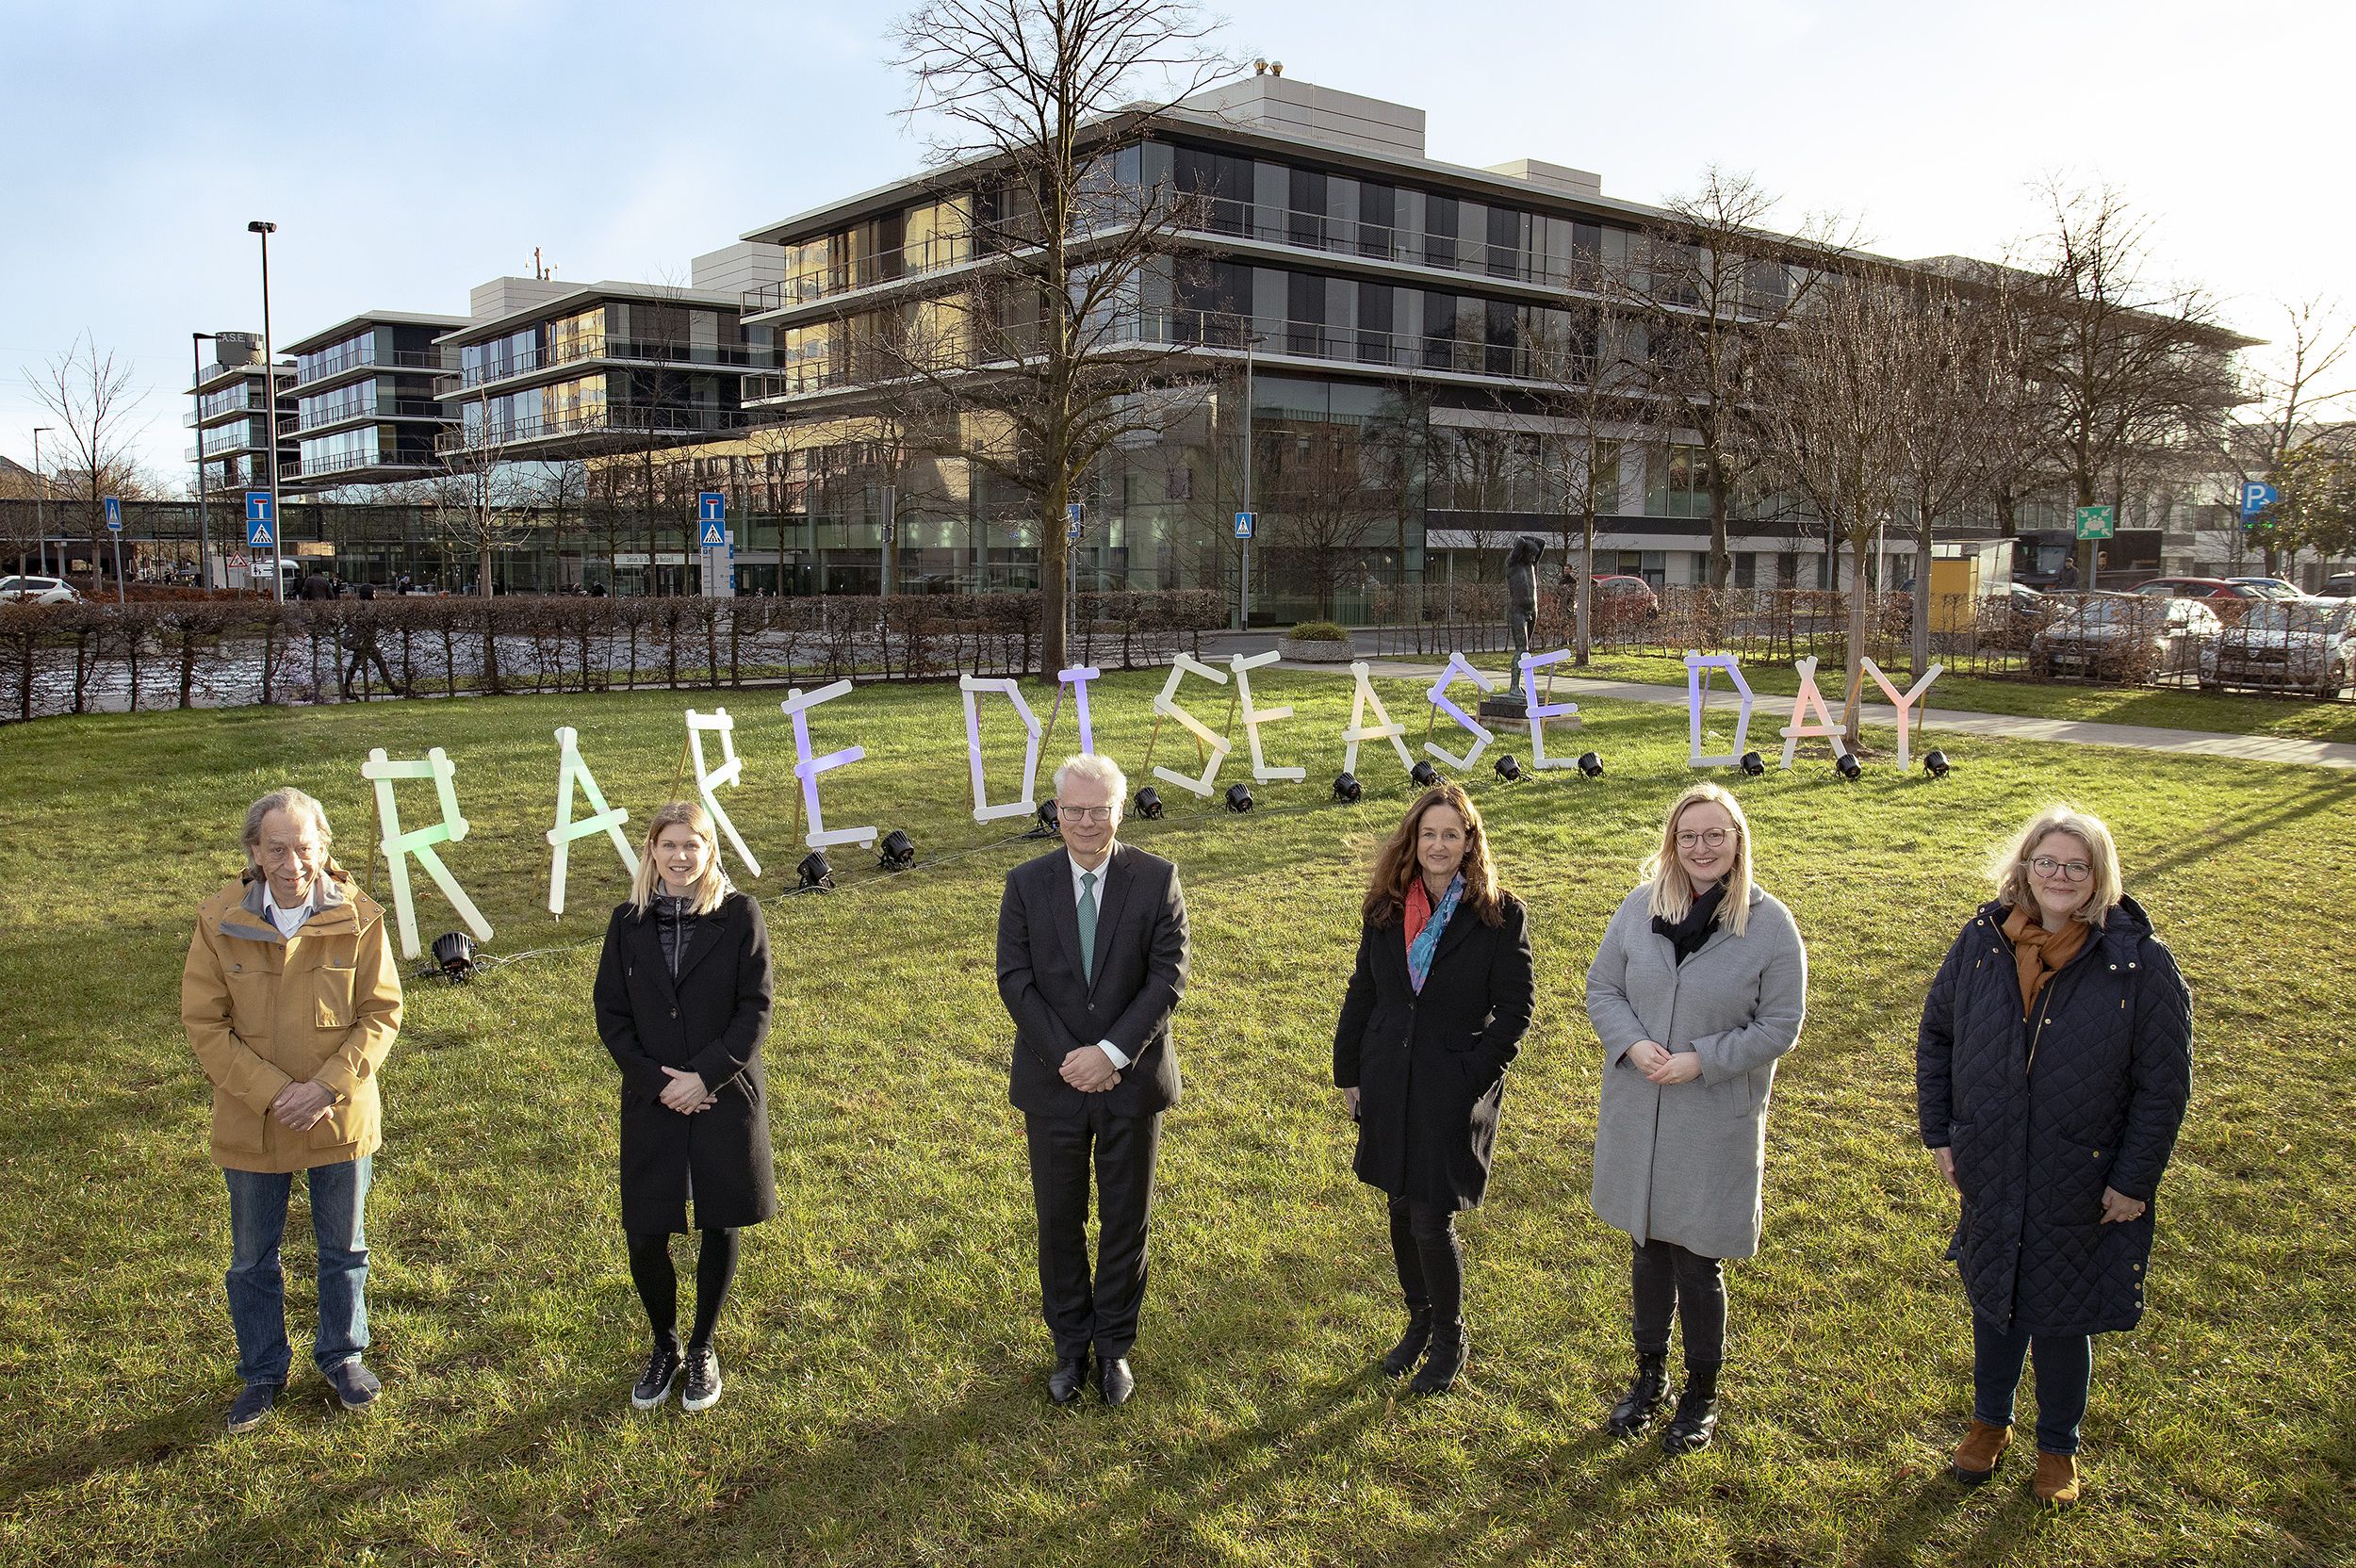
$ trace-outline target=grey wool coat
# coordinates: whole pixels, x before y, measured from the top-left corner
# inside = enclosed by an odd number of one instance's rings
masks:
[[[1614,914],[1588,972],[1586,1001],[1605,1060],[1590,1200],[1599,1218],[1641,1242],[1665,1239],[1707,1258],[1755,1256],[1760,1236],[1764,1131],[1776,1061],[1797,1042],[1805,1014],[1807,970],[1805,947],[1786,906],[1754,887],[1745,931],[1739,939],[1715,926],[1702,948],[1678,966],[1671,940],[1652,931],[1648,887],[1638,887]],[[1657,1086],[1626,1058],[1640,1038],[1699,1056],[1701,1076],[1689,1082]]]

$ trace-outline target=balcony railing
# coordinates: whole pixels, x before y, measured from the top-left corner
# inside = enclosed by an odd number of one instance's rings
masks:
[[[742,346],[705,347],[666,341],[621,339],[598,336],[513,353],[490,362],[460,367],[456,384],[461,388],[471,388],[561,366],[595,360],[740,368],[751,365],[751,350]]]
[[[611,434],[619,436],[688,435],[718,434],[752,422],[746,411],[732,409],[622,406],[492,421],[487,433],[483,427],[444,431],[436,435],[435,452],[445,454],[578,435]]]
[[[322,456],[302,458],[300,471],[305,477],[314,477],[358,468],[412,469],[432,469],[436,466],[429,454],[414,453],[386,457],[380,452],[353,451]]]
[[[1415,335],[1297,321],[1270,322],[1234,313],[1156,307],[1114,323],[1106,347],[1198,348],[1324,360],[1408,371],[1446,372],[1554,384],[1583,384],[1595,371],[1594,356],[1531,344],[1496,344],[1449,336]],[[835,356],[749,376],[744,383],[744,400],[754,403],[892,379],[899,373],[883,352],[869,350],[862,365]]]
[[[300,433],[362,418],[385,417],[423,417],[447,418],[451,416],[442,403],[434,400],[379,399],[315,412],[302,417],[297,427]]]
[[[403,369],[446,372],[453,368],[444,351],[436,349],[379,351],[370,347],[354,347],[321,357],[311,358],[307,364],[299,359],[295,383],[300,387],[364,366],[385,369]]]

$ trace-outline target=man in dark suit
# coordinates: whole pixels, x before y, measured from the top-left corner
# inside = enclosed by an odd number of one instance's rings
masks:
[[[1178,1103],[1181,1082],[1169,1023],[1185,988],[1190,958],[1186,910],[1173,864],[1116,841],[1127,780],[1109,759],[1087,754],[1070,759],[1055,774],[1055,795],[1064,848],[1017,866],[1008,875],[1000,913],[997,961],[1000,994],[1016,1025],[1009,1098],[1024,1117],[1038,1222],[1042,1310],[1057,1353],[1048,1390],[1055,1404],[1069,1404],[1086,1386],[1093,1349],[1104,1403],[1124,1404],[1135,1386],[1127,1357],[1134,1341],[1147,1276],[1147,1239],[1161,1112]],[[1092,1159],[1098,1184],[1098,1258],[1092,1280],[1085,1233]]]

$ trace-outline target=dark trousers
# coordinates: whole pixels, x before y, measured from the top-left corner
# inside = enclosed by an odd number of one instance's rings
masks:
[[[677,1274],[670,1256],[670,1232],[626,1233],[630,1268],[656,1342],[677,1348]],[[696,1267],[696,1309],[689,1343],[690,1348],[709,1348],[741,1257],[741,1233],[734,1227],[703,1229]]]
[[[1092,1106],[1077,1117],[1025,1116],[1025,1127],[1039,1234],[1039,1264],[1043,1316],[1060,1358],[1080,1357],[1092,1346],[1100,1359],[1126,1357],[1135,1342],[1147,1277],[1147,1244],[1159,1133],[1159,1115],[1121,1116]],[[1097,1262],[1091,1280],[1087,1235],[1091,1160],[1097,1189]]]
[[[1682,1321],[1685,1361],[1688,1367],[1715,1366],[1724,1362],[1726,1301],[1721,1260],[1701,1256],[1674,1243],[1657,1239],[1633,1244],[1631,1267],[1634,1342],[1639,1354],[1667,1354],[1673,1314]]]
[[[1396,1267],[1405,1300],[1412,1315],[1430,1308],[1436,1330],[1447,1331],[1462,1325],[1464,1298],[1463,1253],[1461,1241],[1452,1226],[1455,1209],[1393,1196],[1389,1200],[1389,1221]]]
[[[2037,1418],[2035,1439],[2040,1451],[2074,1455],[2079,1449],[2079,1430],[2088,1404],[2091,1375],[2091,1338],[2084,1335],[2032,1335],[2017,1329],[2000,1330],[1974,1315],[1974,1415],[1992,1426],[2010,1426],[2024,1360],[2034,1352]]]

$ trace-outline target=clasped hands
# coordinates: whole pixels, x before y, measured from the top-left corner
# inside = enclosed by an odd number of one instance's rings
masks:
[[[1094,1045],[1075,1048],[1063,1058],[1058,1071],[1064,1082],[1082,1093],[1105,1093],[1121,1083],[1121,1073],[1102,1049]]]
[[[2106,1185],[2102,1193],[2102,1212],[2100,1223],[2122,1223],[2139,1218],[2149,1206],[2145,1201],[2128,1197]],[[1939,1173],[1951,1189],[1959,1190],[1952,1146],[1940,1146],[1932,1151]]]
[[[333,1091],[314,1082],[289,1082],[271,1102],[269,1111],[282,1125],[294,1132],[307,1132],[326,1115],[335,1097]]]
[[[698,1073],[663,1066],[662,1070],[671,1080],[661,1092],[660,1100],[664,1106],[679,1114],[694,1114],[710,1109],[717,1101],[717,1092],[710,1089]]]
[[[1693,1081],[1701,1075],[1698,1054],[1693,1052],[1672,1053],[1657,1042],[1644,1038],[1630,1046],[1626,1054],[1626,1059],[1654,1084],[1664,1086]]]

